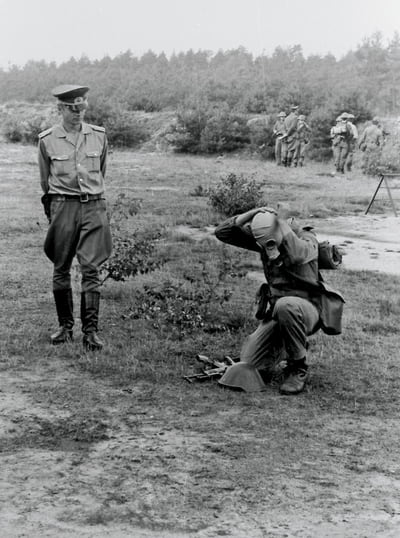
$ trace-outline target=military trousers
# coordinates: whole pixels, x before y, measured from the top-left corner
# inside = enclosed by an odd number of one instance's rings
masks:
[[[319,313],[316,307],[306,299],[298,297],[281,297],[276,302],[272,314],[272,319],[261,322],[257,328],[246,340],[241,351],[241,361],[251,364],[258,369],[264,370],[273,367],[276,360],[276,351],[280,348],[285,350],[287,359],[292,361],[306,358],[307,337],[315,332],[319,327]]]
[[[344,172],[344,168],[347,156],[349,151],[349,147],[348,143],[344,142],[339,142],[339,143],[333,146],[334,163],[336,171],[340,172]]]
[[[302,164],[304,161],[306,151],[308,143],[303,140],[298,140],[293,160],[294,164]]]
[[[375,145],[367,145],[363,152],[362,157],[362,161],[361,168],[364,173],[374,175],[376,169],[380,163],[382,147]]]
[[[106,203],[104,199],[81,202],[77,199],[65,199],[61,196],[54,195],[51,202],[51,221],[45,241],[44,250],[47,256],[54,264],[53,277],[53,291],[71,288],[71,276],[70,271],[75,254],[80,265],[82,277],[81,292],[97,291],[100,285],[99,267],[110,257],[112,246],[111,234],[106,209]]]
[[[275,161],[277,165],[281,165],[282,163],[282,139],[278,137],[276,137],[275,144]]]
[[[297,149],[298,141],[296,137],[289,137],[287,140],[287,155],[286,157],[287,165],[290,166],[294,160],[295,155]]]

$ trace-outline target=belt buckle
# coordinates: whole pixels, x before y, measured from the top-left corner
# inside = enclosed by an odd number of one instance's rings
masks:
[[[87,203],[89,201],[89,197],[88,193],[82,193],[80,196],[80,202],[83,203]]]

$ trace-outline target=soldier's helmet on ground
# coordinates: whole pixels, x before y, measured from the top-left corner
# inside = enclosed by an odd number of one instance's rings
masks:
[[[276,116],[281,117],[286,117],[286,113],[283,111],[282,111]]]

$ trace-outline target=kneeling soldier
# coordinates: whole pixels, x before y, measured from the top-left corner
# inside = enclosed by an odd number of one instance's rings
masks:
[[[285,378],[280,388],[281,394],[296,394],[302,392],[308,378],[308,368],[306,361],[307,337],[321,328],[329,334],[339,334],[341,329],[342,296],[321,282],[318,270],[318,241],[312,230],[308,227],[300,229],[279,218],[274,210],[267,208],[258,208],[232,218],[219,225],[215,232],[218,239],[229,244],[260,253],[267,284],[269,306],[258,327],[249,337],[242,348],[240,362],[229,368],[219,382],[223,385],[251,391],[265,389],[262,375],[273,368],[273,353],[278,340],[286,351],[287,365],[284,372]],[[327,289],[333,302],[332,308],[320,298]],[[327,307],[330,311],[324,311]]]
[[[104,345],[97,335],[100,295],[99,267],[110,256],[112,244],[104,194],[104,181],[106,170],[107,148],[107,140],[104,128],[88,124],[83,122],[86,108],[88,87],[73,85],[63,85],[54,89],[52,93],[58,100],[58,109],[62,118],[61,123],[39,134],[39,162],[41,185],[44,195],[42,199],[50,224],[45,241],[44,249],[47,256],[54,264],[53,279],[53,290],[59,324],[59,329],[51,337],[52,344],[60,344],[71,340],[74,321],[70,270],[75,254],[80,265],[82,277],[81,294],[81,312],[82,330],[84,334],[83,342],[86,348],[92,350],[101,349]]]

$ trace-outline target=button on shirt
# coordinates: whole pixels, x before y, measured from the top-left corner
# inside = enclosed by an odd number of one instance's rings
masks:
[[[84,123],[79,134],[67,132],[62,125],[57,125],[39,135],[39,165],[42,191],[49,194],[73,195],[88,194],[102,194],[104,190],[104,180],[106,171],[107,139],[103,128]]]

